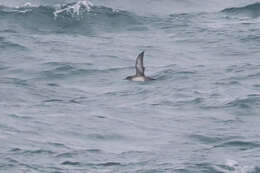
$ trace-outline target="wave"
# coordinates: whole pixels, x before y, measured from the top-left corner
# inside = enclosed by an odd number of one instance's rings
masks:
[[[76,16],[80,16],[84,14],[85,12],[89,12],[91,9],[92,7],[93,9],[93,4],[89,1],[77,1],[79,2],[67,4],[62,7],[61,8],[56,10],[53,14],[54,14],[55,18],[59,17],[60,13],[62,15],[66,14],[65,15],[73,16],[72,17]]]
[[[258,166],[253,165],[249,165],[241,163],[237,162],[239,161],[228,159],[226,159],[226,161],[224,163],[215,165],[214,168],[215,170],[216,168],[216,172],[235,172],[252,173],[258,173],[260,170]]]
[[[251,17],[255,18],[260,16],[260,2],[257,2],[257,3],[246,5],[248,6],[240,7],[227,8],[223,10],[221,11],[227,13],[228,13],[236,15],[242,15]]]
[[[239,150],[245,150],[255,148],[259,148],[260,146],[260,144],[254,141],[245,141],[239,140],[235,140],[233,141],[229,141],[222,143],[219,144],[214,146],[214,148],[225,147],[237,147],[241,149]]]
[[[56,153],[50,150],[39,149],[33,150],[27,150],[19,148],[14,148],[9,151],[17,154],[37,154],[35,155],[40,154],[44,154],[51,155]]]
[[[0,37],[0,50],[2,49],[6,50],[7,48],[8,50],[11,49],[22,50],[26,50],[27,48],[22,45],[6,40],[6,38],[2,37]]]
[[[39,32],[51,32],[51,31],[59,33],[68,32],[79,32],[83,34],[88,33],[98,32],[99,30],[112,32],[117,31],[121,29],[125,29],[130,30],[140,23],[139,21],[140,17],[136,16],[136,15],[126,11],[118,10],[102,6],[97,6],[93,5],[90,1],[84,0],[80,0],[80,1],[63,5],[47,6],[34,6],[29,3],[27,3],[22,6],[16,8],[12,7],[0,6],[0,24],[5,21],[5,26],[9,24],[9,26],[18,25],[18,30],[20,27],[28,29]],[[11,28],[1,28],[6,30]]]
[[[90,163],[86,164],[89,166],[102,167],[118,166],[122,165],[121,163],[117,162],[105,162],[103,163]],[[83,165],[82,163],[73,161],[65,161],[60,164],[64,165],[77,166]]]
[[[231,107],[245,109],[251,109],[253,107],[259,106],[260,104],[260,99],[259,95],[255,94],[251,94],[253,95],[249,95],[245,98],[242,98],[236,99],[226,104],[227,107]]]

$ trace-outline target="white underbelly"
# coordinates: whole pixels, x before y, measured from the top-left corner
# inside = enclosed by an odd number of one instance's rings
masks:
[[[132,81],[145,81],[145,78],[142,76],[138,77],[136,77],[132,78]]]

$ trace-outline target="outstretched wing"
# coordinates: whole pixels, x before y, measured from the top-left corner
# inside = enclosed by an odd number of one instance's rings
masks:
[[[144,76],[145,67],[143,65],[144,51],[142,52],[137,56],[136,61],[135,67],[136,69],[136,76]]]

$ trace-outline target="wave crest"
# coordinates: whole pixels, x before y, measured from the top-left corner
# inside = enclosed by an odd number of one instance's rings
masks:
[[[80,0],[80,1],[63,5],[55,6],[34,6],[28,2],[22,6],[14,8],[10,7],[0,6],[0,25],[6,26],[10,23],[13,23],[15,25],[22,26],[23,28],[32,30],[38,32],[52,32],[61,33],[68,32],[84,34],[94,33],[100,31],[116,32],[122,29],[127,29],[129,30],[138,24],[140,24],[139,19],[143,19],[138,16],[126,11],[116,10],[107,7],[101,6],[97,6],[93,5],[90,1],[86,0]]]
[[[79,16],[83,14],[85,12],[91,11],[90,10],[92,6],[93,8],[93,4],[89,1],[85,0],[81,0],[83,1],[80,1],[76,3],[72,4],[68,4],[64,6],[59,9],[55,10],[54,13],[53,12],[55,18],[57,18],[59,14],[63,15],[65,14],[73,16]]]
[[[232,14],[237,15],[244,15],[255,18],[260,16],[260,2],[256,2],[258,3],[251,4],[243,7],[239,7],[227,8],[221,11],[223,12]]]

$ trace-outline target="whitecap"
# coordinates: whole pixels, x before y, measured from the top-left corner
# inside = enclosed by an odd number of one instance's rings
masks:
[[[225,165],[226,166],[230,169],[233,171],[231,172],[238,173],[244,173],[255,172],[256,168],[255,166],[243,165],[239,164],[237,161],[233,160],[227,159]]]
[[[22,4],[22,7],[32,7],[32,4],[30,2],[26,2],[23,6]]]
[[[81,0],[76,3],[68,6],[62,7],[60,9],[56,9],[56,11],[54,13],[55,20],[57,18],[59,14],[65,14],[63,13],[70,14],[72,17],[81,15],[82,13],[86,11],[90,11],[92,6],[94,5],[88,0]]]

